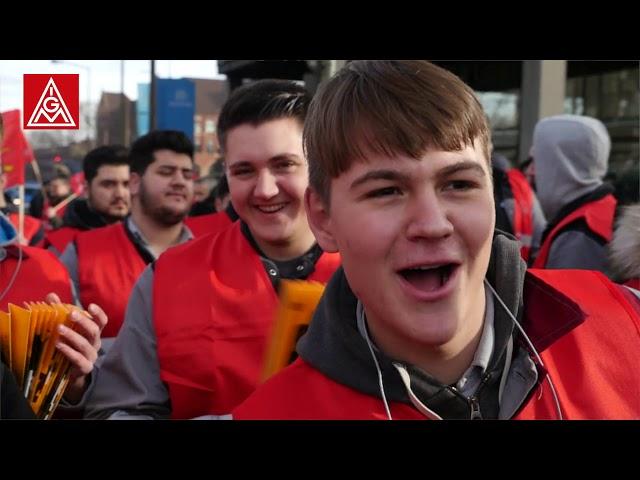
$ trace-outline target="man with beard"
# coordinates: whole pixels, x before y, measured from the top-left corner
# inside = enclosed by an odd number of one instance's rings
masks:
[[[193,194],[193,144],[182,132],[165,130],[152,132],[141,137],[132,145],[130,153],[130,190],[132,198],[131,215],[121,222],[105,227],[81,233],[67,247],[61,259],[69,271],[81,304],[97,303],[104,309],[109,319],[108,325],[103,332],[103,346],[110,347],[111,341],[104,342],[116,336],[122,324],[129,295],[137,278],[147,265],[152,262],[169,247],[182,243],[192,238],[192,233],[183,223],[191,205]]]
[[[75,237],[78,233],[112,224],[125,218],[130,209],[129,175],[130,177],[128,153],[125,147],[119,146],[101,146],[89,152],[83,160],[83,169],[87,198],[79,198],[70,203],[64,212],[63,226],[46,234],[45,247],[60,257],[66,247]]]

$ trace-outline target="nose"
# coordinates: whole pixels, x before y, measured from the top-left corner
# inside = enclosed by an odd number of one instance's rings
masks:
[[[189,182],[192,182],[192,180],[185,177],[184,173],[180,170],[178,168],[175,173],[172,175],[171,180],[171,186],[175,188],[176,187],[186,187]]]
[[[123,184],[118,184],[116,188],[116,196],[119,198],[126,198],[129,194],[129,189],[127,185]]]
[[[254,191],[254,196],[258,198],[265,199],[269,199],[277,195],[279,191],[276,178],[267,168],[259,173]]]
[[[449,218],[446,206],[432,188],[419,193],[407,204],[407,218],[408,216],[406,231],[407,236],[410,240],[429,239],[441,239],[450,236],[453,232],[454,228]]]

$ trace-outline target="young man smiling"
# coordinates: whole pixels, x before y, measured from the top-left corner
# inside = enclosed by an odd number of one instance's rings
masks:
[[[224,153],[232,203],[241,219],[219,232],[202,237],[167,252],[141,275],[132,293],[123,329],[98,372],[88,411],[89,418],[165,418],[224,417],[255,389],[259,381],[269,336],[277,308],[277,286],[280,278],[312,280],[326,282],[339,264],[339,255],[322,253],[308,225],[304,208],[304,193],[308,183],[308,166],[302,147],[302,128],[310,99],[303,88],[290,81],[265,80],[239,88],[229,98],[221,112],[217,130]]]
[[[640,414],[640,381],[634,366],[640,364],[640,325],[638,292],[613,284],[597,271],[527,271],[515,239],[496,232],[490,164],[490,132],[485,115],[472,90],[454,75],[425,61],[357,61],[349,64],[323,87],[313,100],[305,127],[305,147],[310,166],[310,184],[305,199],[310,225],[323,250],[340,253],[343,265],[328,284],[309,329],[296,346],[300,358],[253,393],[232,414],[237,419],[476,419],[638,418]]]

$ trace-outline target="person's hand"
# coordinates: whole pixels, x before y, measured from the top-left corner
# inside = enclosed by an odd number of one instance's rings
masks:
[[[107,316],[101,308],[94,304],[90,304],[88,308],[91,318],[79,310],[72,311],[70,318],[75,324],[74,329],[59,325],[59,340],[56,346],[71,363],[70,378],[64,397],[67,401],[74,403],[80,400],[87,386],[86,377],[93,370],[101,345],[100,335],[108,321]],[[45,299],[50,303],[62,303],[56,293],[50,293]]]

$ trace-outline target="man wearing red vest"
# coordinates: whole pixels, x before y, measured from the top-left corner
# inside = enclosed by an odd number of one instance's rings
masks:
[[[61,227],[47,233],[44,246],[59,256],[79,232],[90,230],[115,223],[124,219],[129,212],[130,208],[129,175],[128,152],[123,146],[101,146],[89,152],[83,160],[83,169],[87,198],[79,198],[72,201],[65,209]]]
[[[541,237],[546,225],[546,221],[539,202],[533,190],[522,173],[510,165],[508,160],[502,155],[494,153],[492,157],[492,166],[494,193],[496,213],[496,228],[514,235],[521,244],[521,256],[530,265],[537,254],[540,244]]]
[[[339,252],[344,266],[330,280],[307,332],[297,344],[298,359],[266,382],[232,412],[237,419],[483,419],[638,418],[640,414],[640,299],[628,288],[611,283],[601,272],[528,270],[520,255],[519,243],[496,231],[490,159],[491,143],[488,121],[473,91],[452,73],[425,61],[355,61],[348,64],[317,91],[305,123],[304,138],[310,169],[310,185],[305,197],[306,211],[314,234],[325,251]]]
[[[21,306],[27,301],[44,301],[72,303],[71,284],[69,277],[64,267],[52,253],[42,249],[17,244],[17,232],[5,216],[0,213],[0,309],[7,311],[9,302]],[[83,407],[85,387],[88,375],[92,372],[101,347],[100,332],[108,321],[102,309],[93,304],[88,307],[93,319],[78,313],[74,313],[74,320],[78,322],[79,327],[76,332],[64,327],[60,332],[62,342],[57,346],[73,364],[72,380],[68,387],[59,408],[69,413],[76,412]],[[28,418],[33,415],[23,398],[19,400],[13,398],[10,405],[6,404],[8,393],[2,388],[1,392],[3,407],[0,418]],[[6,371],[1,374],[3,383],[11,385],[14,381],[10,372]]]
[[[573,115],[559,115],[542,119],[535,127],[533,141],[533,154],[535,166],[537,194],[549,224],[543,235],[541,248],[533,266],[537,268],[588,269],[607,273],[607,244],[611,241],[616,204],[612,187],[602,182],[607,171],[611,142],[606,128],[599,120],[590,117]]]
[[[130,149],[130,189],[132,197],[132,214],[122,222],[78,234],[73,243],[68,245],[61,259],[67,268],[74,283],[81,304],[86,305],[92,302],[101,305],[109,317],[109,323],[102,333],[104,342],[108,349],[121,327],[129,295],[138,277],[145,267],[171,246],[177,245],[192,238],[192,234],[183,222],[192,202],[193,188],[193,144],[183,132],[165,130],[151,132],[135,141]]]
[[[133,291],[123,328],[97,375],[87,414],[89,418],[166,418],[223,417],[252,392],[259,382],[269,336],[278,305],[277,288],[280,279],[306,279],[326,283],[339,264],[338,254],[325,254],[316,242],[307,222],[303,201],[304,192],[308,184],[308,169],[302,146],[302,127],[310,99],[304,88],[290,81],[264,80],[238,88],[225,104],[219,118],[217,131],[224,151],[232,203],[241,220],[216,234],[207,235],[167,252],[142,274]]]

